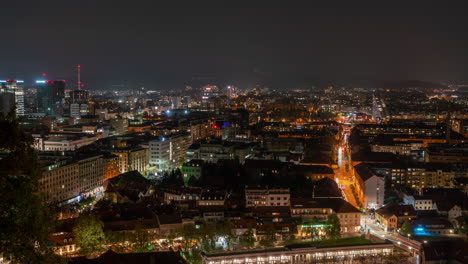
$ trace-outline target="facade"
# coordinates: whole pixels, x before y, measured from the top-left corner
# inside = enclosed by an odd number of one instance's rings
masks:
[[[409,221],[413,219],[417,216],[416,212],[412,205],[408,205],[390,204],[383,208],[381,208],[375,211],[375,217],[378,223],[387,231],[394,231],[398,229],[404,222]]]
[[[45,113],[48,115],[56,115],[60,113],[65,93],[65,81],[63,80],[54,81],[48,80],[36,80],[37,96],[37,106],[38,112]]]
[[[25,115],[24,94],[24,90],[23,85],[24,81],[20,80],[13,80],[9,79],[7,80],[0,80],[0,89],[2,92],[13,93],[14,95],[14,101],[10,103],[16,107],[16,112],[17,116],[23,116]],[[2,100],[11,100],[12,98],[11,96],[7,96]],[[8,111],[12,108],[11,107],[10,105]],[[8,104],[6,104],[7,106],[8,108]]]
[[[266,250],[212,254],[203,254],[203,264],[273,264],[280,263],[295,264],[316,263],[328,261],[325,263],[338,263],[349,264],[358,262],[359,257],[368,257],[380,255],[392,255],[394,252],[394,247],[391,243],[385,244],[376,244],[349,246],[326,247],[322,248],[301,245],[297,247],[293,245],[284,247]],[[376,263],[384,263],[384,258],[376,259]]]
[[[78,118],[82,116],[88,115],[88,104],[86,103],[73,103],[71,104],[70,105],[70,116],[73,117]]]
[[[156,166],[158,170],[162,171],[169,170],[175,168],[179,165],[180,160],[185,158],[186,151],[190,144],[190,135],[185,133],[180,133],[167,136],[161,136],[157,139],[153,140],[149,142],[149,164],[152,166]]]
[[[201,178],[202,172],[202,167],[204,162],[201,160],[192,160],[188,162],[187,162],[182,165],[181,170],[185,184],[188,184],[190,178],[194,177],[197,179]]]
[[[113,178],[117,176],[121,173],[120,168],[120,158],[119,156],[110,154],[111,155],[105,155],[104,160],[105,180],[107,180]]]
[[[424,158],[425,162],[446,163],[468,163],[468,146],[461,145],[455,146],[441,145],[443,146],[432,146],[424,149]]]
[[[289,189],[271,189],[260,187],[250,187],[246,186],[245,191],[245,195],[246,207],[272,206],[290,206],[290,193]]]
[[[226,191],[220,190],[216,190],[206,189],[208,190],[203,190],[201,193],[200,198],[197,202],[197,206],[224,206],[227,195]]]
[[[124,148],[119,148],[111,151],[111,153],[119,157],[120,161],[119,168],[120,166],[120,172],[123,173],[130,171],[136,170],[142,172],[146,170],[148,163],[148,149],[144,148],[135,147],[128,147]]]
[[[365,208],[370,209],[377,209],[381,207],[384,203],[385,183],[384,177],[378,176],[370,169],[366,163],[362,163],[354,166],[355,173],[354,182],[355,189],[360,198],[361,196],[364,203],[363,203]]]
[[[454,233],[454,227],[452,223],[448,219],[444,218],[419,218],[421,219],[413,220],[412,225],[413,231],[415,235],[449,235]]]
[[[340,221],[342,233],[352,233],[359,232],[360,228],[360,222],[361,212],[356,208],[342,198],[296,198],[291,200],[291,211],[292,217],[301,220],[299,221],[306,224],[300,227],[307,227],[307,223],[316,220],[324,223],[331,214],[336,214]]]
[[[164,193],[164,201],[169,204],[170,203],[174,201],[196,201],[200,199],[201,194],[202,190],[200,188],[194,187],[185,187],[181,188],[178,188],[165,190]]]
[[[128,124],[129,126],[128,120],[127,118],[117,117],[109,120],[111,125],[114,129],[116,134],[119,135],[123,135],[128,133]]]
[[[83,146],[88,145],[98,140],[100,137],[92,135],[79,133],[75,134],[69,133],[58,133],[54,134],[49,134],[44,136],[40,135],[32,135],[35,139],[35,143],[34,147],[38,150],[43,151],[72,151],[77,149]]]
[[[48,163],[44,168],[40,182],[40,191],[44,193],[48,202],[51,203],[55,203],[71,199],[83,194],[89,192],[102,185],[105,177],[104,168],[104,158],[100,155],[95,156],[73,159],[66,157],[59,161],[53,161]]]
[[[416,142],[404,142],[389,144],[372,144],[371,147],[371,151],[374,152],[385,152],[392,153],[396,155],[402,155],[409,156],[414,151],[416,151],[422,148],[423,146],[422,142],[418,141],[414,141]]]

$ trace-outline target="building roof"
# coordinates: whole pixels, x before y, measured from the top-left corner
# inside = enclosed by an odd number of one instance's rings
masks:
[[[416,216],[416,212],[413,206],[411,205],[403,205],[397,204],[393,203],[395,204],[390,204],[384,207],[377,210],[376,209],[376,213],[385,217],[390,217],[394,215],[398,217],[405,216]]]
[[[355,171],[356,169],[357,174],[364,182],[371,178],[371,177],[376,176],[366,163],[361,163],[359,164],[354,166]]]
[[[360,211],[348,202],[341,198],[291,198],[291,206],[293,209],[298,208],[328,208],[332,209],[336,213],[360,213]]]
[[[158,214],[159,223],[160,225],[171,224],[180,224],[182,223],[182,219],[180,215],[178,214],[160,214],[159,216]]]
[[[333,169],[332,170],[329,166],[321,165],[295,165],[294,168],[296,171],[301,172],[315,174],[328,174],[332,175],[334,174]]]
[[[333,180],[329,178],[323,178],[315,182],[315,184],[313,192],[313,197],[316,198],[342,198],[342,192],[337,183]]]

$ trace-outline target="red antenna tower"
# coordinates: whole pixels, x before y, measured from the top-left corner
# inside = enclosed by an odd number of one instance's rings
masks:
[[[78,65],[76,66],[77,70],[77,74],[78,80],[77,78],[78,82],[77,80],[78,87],[78,90],[81,90],[81,84],[80,73],[81,65]]]

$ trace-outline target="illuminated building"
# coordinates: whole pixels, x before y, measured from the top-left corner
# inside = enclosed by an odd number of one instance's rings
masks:
[[[317,220],[325,224],[327,217],[335,213],[340,222],[341,229],[341,233],[352,233],[359,232],[360,226],[361,212],[348,202],[341,198],[293,198],[291,202],[291,213],[293,217],[298,218],[304,223],[311,222]],[[318,229],[325,226],[322,224],[318,224]],[[301,229],[309,226],[305,225],[300,225]]]
[[[390,204],[385,207],[379,209],[375,211],[375,218],[386,231],[396,231],[404,222],[409,221],[417,216],[416,212],[413,206],[411,205]]]
[[[37,80],[36,83],[37,90],[37,94],[38,112],[45,113],[48,115],[56,115],[60,114],[62,110],[65,90],[65,81],[63,80],[54,81],[48,80]]]
[[[346,246],[324,247],[316,247],[304,245],[292,245],[280,248],[236,252],[208,253],[203,255],[203,264],[241,264],[245,263],[254,264],[264,264],[287,263],[291,264],[308,263],[357,263],[359,257],[371,257],[379,255],[392,255],[394,252],[394,246],[390,243]]]
[[[120,173],[120,160],[119,156],[111,154],[110,155],[106,155],[104,156],[104,160],[105,180],[107,180],[115,177],[119,175]]]
[[[166,136],[161,136],[157,139],[153,140],[149,142],[149,162],[151,166],[156,166],[158,170],[167,170],[175,168],[179,165],[179,160],[185,157],[185,153],[191,142],[190,134],[186,133],[179,133]]]
[[[113,149],[110,153],[119,156],[120,160],[119,164],[120,172],[123,173],[130,171],[136,170],[140,172],[145,171],[148,164],[148,149],[144,148],[136,147],[125,147],[121,148]]]
[[[368,209],[378,209],[384,204],[385,182],[384,177],[378,176],[370,169],[366,163],[360,163],[354,167],[355,174],[354,180],[356,184],[354,184],[356,193],[360,199],[364,201],[364,207]]]
[[[251,186],[253,187],[246,186],[245,191],[245,195],[246,207],[272,206],[290,206],[290,193],[289,189],[272,189],[264,188],[256,186]]]
[[[221,96],[222,94],[218,86],[214,85],[209,85],[202,88],[202,95],[201,99],[205,101],[211,98]]]
[[[13,93],[14,95],[14,100],[11,104],[15,104],[17,116],[24,116],[25,114],[24,95],[24,90],[23,85],[24,81],[20,80],[14,80],[8,79],[6,80],[0,80],[0,92],[5,93]],[[11,100],[12,98],[13,97],[4,94],[2,100]],[[11,110],[11,105],[10,107],[8,103],[4,103],[5,107],[1,107],[4,108],[9,107]]]
[[[79,196],[88,192],[93,192],[96,188],[100,187],[104,180],[104,160],[101,154],[96,156],[78,157],[77,158],[66,156],[55,157],[43,167],[43,172],[40,181],[40,191],[45,194],[46,200],[50,203],[55,203],[68,200]]]
[[[34,147],[38,150],[43,151],[72,151],[77,149],[83,146],[88,145],[94,142],[100,138],[97,136],[81,133],[76,134],[68,133],[53,133],[55,134],[41,135],[32,135],[35,139],[35,143]]]

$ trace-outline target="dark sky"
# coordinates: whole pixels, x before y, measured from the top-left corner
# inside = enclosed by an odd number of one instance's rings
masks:
[[[250,1],[180,1],[96,0],[26,1],[2,1],[0,20],[1,41],[0,46],[0,78],[22,78],[28,83],[45,72],[52,78],[73,78],[75,64],[82,64],[82,78],[89,88],[106,88],[124,81],[131,85],[143,85],[148,88],[174,89],[182,86],[193,77],[205,77],[246,87],[253,86],[258,75],[278,88],[295,88],[307,83],[321,84],[330,83],[356,84],[368,80],[417,79],[435,81],[463,81],[468,79],[468,11],[462,4],[435,5],[430,1],[384,1],[392,4],[383,5],[383,1]]]

